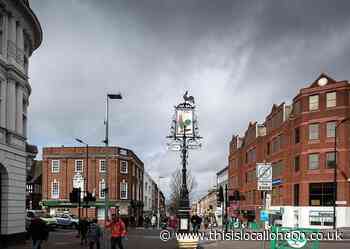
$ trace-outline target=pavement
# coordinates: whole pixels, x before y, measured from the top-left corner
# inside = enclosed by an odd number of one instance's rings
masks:
[[[127,240],[123,240],[124,249],[176,249],[176,240],[171,240],[167,242],[162,242],[159,238],[159,230],[146,229],[129,229],[128,234]],[[56,229],[50,233],[48,241],[42,244],[42,249],[86,249],[89,247],[84,245],[80,245],[80,239],[76,237],[78,231],[70,229]],[[10,246],[6,249],[31,249],[31,241],[29,240],[24,244],[19,244],[14,246]],[[105,249],[110,248],[108,239],[105,243],[101,238],[101,249]]]
[[[134,229],[129,229],[128,234],[128,238],[123,243],[125,249],[176,249],[176,241],[173,239],[167,242],[162,242],[159,237],[160,230],[138,228]],[[75,230],[67,229],[57,229],[51,232],[48,242],[43,242],[42,249],[87,249],[88,247],[80,245],[80,239],[76,237],[77,233]],[[215,249],[213,248],[222,249],[262,249],[263,245],[262,241],[201,241],[199,249]],[[320,242],[320,249],[337,249],[350,248],[350,240],[348,241],[342,241]],[[8,249],[31,249],[31,241],[27,241],[26,244],[17,245],[8,247]],[[109,249],[109,240],[105,240],[107,242],[101,241],[101,249]],[[269,242],[265,242],[265,249],[269,249]]]

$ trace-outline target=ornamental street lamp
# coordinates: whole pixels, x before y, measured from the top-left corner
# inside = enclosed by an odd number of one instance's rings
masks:
[[[341,120],[336,124],[335,131],[335,140],[334,151],[335,155],[334,170],[334,184],[333,188],[334,194],[333,192],[334,197],[333,208],[333,229],[336,229],[336,218],[337,194],[337,170],[338,166],[337,159],[337,130],[340,125],[349,120],[350,120],[350,118],[346,118]]]
[[[109,99],[117,99],[121,100],[122,98],[121,92],[117,94],[107,94],[106,97],[106,110],[105,129],[106,127],[105,134],[105,140],[102,142],[105,143],[105,147],[108,148],[109,144]],[[106,153],[106,167],[104,180],[105,182],[104,196],[105,214],[105,224],[106,224],[108,217],[109,204],[108,177],[108,161],[107,150]]]
[[[202,137],[199,136],[197,118],[195,114],[195,105],[193,96],[188,96],[188,92],[187,90],[184,96],[183,95],[184,102],[179,104],[175,108],[175,115],[172,121],[171,131],[169,136],[166,137],[171,141],[167,144],[169,150],[176,151],[181,151],[182,167],[182,185],[181,185],[179,209],[177,210],[177,214],[180,220],[180,224],[179,231],[184,232],[188,232],[190,223],[189,220],[190,205],[189,200],[189,193],[187,185],[187,167],[188,149],[198,149],[201,147],[201,143],[199,142]]]

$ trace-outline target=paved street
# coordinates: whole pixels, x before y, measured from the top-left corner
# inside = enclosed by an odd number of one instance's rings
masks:
[[[162,242],[159,238],[159,231],[155,230],[133,229],[129,230],[128,240],[124,241],[125,248],[130,249],[134,248],[151,249],[159,248],[160,249],[176,249],[176,244],[174,240],[166,243]],[[43,244],[42,249],[84,249],[89,247],[80,246],[80,241],[76,236],[76,231],[67,229],[57,229],[51,232],[49,240]],[[27,241],[25,245],[12,246],[8,249],[31,249],[31,241]],[[103,241],[101,244],[101,249],[103,249]]]
[[[128,239],[124,243],[126,249],[154,249],[158,248],[161,249],[176,249],[176,244],[174,240],[164,243],[159,238],[159,230],[130,229]],[[56,229],[55,231],[51,232],[49,241],[44,243],[43,249],[80,249],[86,249],[87,247],[80,245],[80,240],[76,236],[76,231],[67,229]],[[248,241],[204,241],[200,243],[200,249],[209,249],[213,248],[224,249],[255,249],[262,248],[262,242]],[[320,248],[323,249],[338,249],[349,248],[350,244],[350,240],[346,242],[322,242]],[[31,247],[30,240],[24,245],[11,246],[9,249],[30,249]],[[265,249],[269,248],[269,244],[265,243]],[[103,242],[101,248],[103,249]]]
[[[221,249],[258,249],[262,248],[262,242],[242,241],[243,242],[233,241],[235,242],[229,241],[219,241],[221,242],[216,242],[204,245],[204,249],[212,249],[216,248]],[[339,242],[330,242],[328,243],[324,242],[320,244],[320,249],[342,249],[349,248],[350,246],[350,242],[341,243]],[[265,244],[265,249],[269,248],[269,244]]]

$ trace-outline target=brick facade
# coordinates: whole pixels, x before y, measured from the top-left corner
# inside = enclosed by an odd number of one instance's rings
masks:
[[[89,204],[90,209],[81,211],[83,216],[96,217],[103,218],[102,214],[98,215],[98,209],[103,210],[104,197],[100,195],[100,191],[103,187],[102,182],[104,177],[103,165],[107,158],[108,172],[108,178],[109,200],[113,208],[119,208],[121,215],[132,216],[136,218],[142,215],[143,199],[143,181],[144,167],[143,163],[131,150],[115,147],[89,147],[87,152],[87,147],[51,147],[43,149],[43,204],[47,207],[55,211],[59,211],[59,209],[68,209],[73,213],[78,214],[76,206],[69,203],[69,194],[73,188],[73,179],[77,174],[77,165],[82,165],[82,171],[80,174],[84,177],[83,189],[95,194],[97,203]],[[58,196],[53,196],[52,193],[53,182],[59,183],[59,191]],[[127,196],[121,197],[121,182],[125,182],[127,186]],[[122,168],[126,163],[126,166]]]
[[[274,186],[271,192],[272,206],[325,206],[317,198],[310,200],[310,183],[332,183],[334,178],[334,168],[326,165],[327,156],[331,157],[335,147],[334,126],[342,120],[350,117],[350,85],[348,81],[337,81],[322,73],[309,87],[301,89],[290,106],[284,103],[277,105],[273,105],[271,112],[265,119],[264,123],[251,122],[243,137],[233,135],[229,150],[229,187],[238,190],[244,198],[240,201],[239,206],[242,215],[249,219],[258,218],[258,213],[262,206],[262,196],[256,185],[256,163],[263,162],[268,162],[272,163]],[[349,151],[350,141],[349,121],[342,124],[337,128],[337,166],[338,170],[337,181],[337,200],[346,201],[348,207],[350,202],[350,188],[348,180],[350,176],[350,155]],[[330,206],[328,201],[324,197],[326,205]],[[310,169],[313,164],[316,169]],[[318,98],[318,109],[316,104]]]

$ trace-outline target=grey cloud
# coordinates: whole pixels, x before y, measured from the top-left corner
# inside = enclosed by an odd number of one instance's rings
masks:
[[[129,0],[67,0],[63,1],[45,0],[32,0],[31,5],[43,25],[44,42],[31,59],[30,72],[32,88],[29,125],[30,141],[40,146],[73,145],[75,136],[83,138],[92,144],[100,145],[104,135],[105,92],[121,91],[125,98],[121,101],[111,101],[111,142],[134,150],[145,162],[146,169],[150,171],[152,176],[170,175],[176,167],[180,167],[179,155],[164,150],[174,106],[179,102],[184,91],[188,89],[196,98],[200,127],[204,145],[202,150],[190,154],[190,166],[199,183],[197,198],[210,186],[216,171],[227,165],[228,143],[233,133],[243,133],[250,120],[262,121],[269,112],[273,103],[289,101],[297,94],[297,90],[312,81],[324,70],[337,79],[349,79],[348,67],[350,52],[350,30],[349,1],[268,1],[156,0],[143,1]]]

